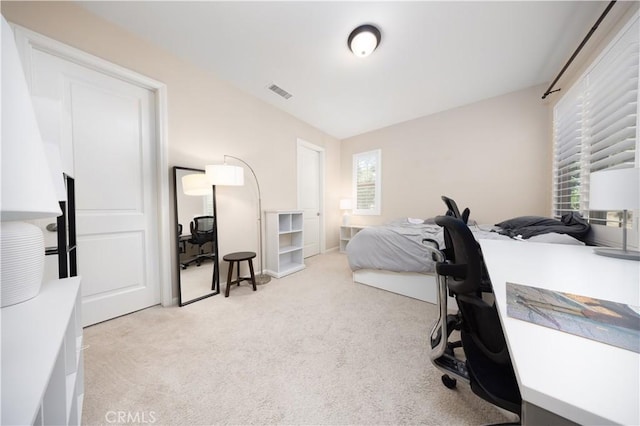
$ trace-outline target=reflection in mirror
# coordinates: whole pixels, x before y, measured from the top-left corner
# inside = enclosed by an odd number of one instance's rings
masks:
[[[179,304],[182,306],[214,295],[219,293],[218,243],[217,238],[217,222],[215,188],[206,181],[204,170],[179,167],[173,167],[175,203],[176,231],[176,260],[178,271]]]

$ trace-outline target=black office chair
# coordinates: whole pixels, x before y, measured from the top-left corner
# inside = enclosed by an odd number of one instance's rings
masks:
[[[432,349],[431,360],[436,367],[445,373],[442,378],[443,383],[450,388],[456,387],[456,378],[469,382],[473,392],[482,398],[500,407],[520,416],[522,401],[495,303],[486,301],[487,297],[484,287],[484,263],[479,245],[467,225],[460,219],[449,216],[439,216],[434,220],[449,233],[452,256],[436,263],[436,269],[439,286],[438,298],[439,310],[439,317],[431,332],[430,341]],[[452,331],[447,310],[447,291],[452,293],[458,304],[460,320],[459,324],[462,346],[466,358],[458,358],[449,344],[448,339]]]
[[[461,214],[459,210],[457,204],[454,200],[450,198],[445,196],[441,196],[441,198],[447,206],[448,210],[447,215],[455,217],[460,219],[466,224],[468,223],[468,219],[470,214],[470,208],[465,208]]]
[[[183,268],[186,268],[189,264],[194,263],[199,267],[204,259],[213,259],[215,256],[212,249],[210,252],[205,252],[203,246],[208,243],[213,243],[214,239],[214,216],[200,216],[194,218],[190,225],[191,237],[187,240],[190,244],[198,246],[198,254],[193,258],[183,264]]]
[[[179,253],[185,253],[186,251],[186,246],[185,242],[186,241],[181,238],[182,237],[183,225],[178,223],[177,228],[177,235],[178,243]]]

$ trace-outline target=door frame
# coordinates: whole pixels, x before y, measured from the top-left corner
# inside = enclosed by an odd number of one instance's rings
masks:
[[[172,262],[170,250],[170,236],[168,232],[170,224],[168,148],[167,89],[166,84],[115,64],[13,23],[9,22],[13,30],[15,39],[22,62],[28,86],[32,86],[31,57],[32,50],[39,50],[77,64],[148,90],[154,93],[156,131],[156,164],[158,188],[157,200],[159,217],[157,230],[159,259],[155,262],[158,272],[160,291],[160,298],[162,306],[170,306],[178,300],[172,297],[171,268]]]
[[[296,154],[297,172],[296,179],[297,177],[296,184],[297,188],[296,192],[297,198],[297,207],[300,208],[300,185],[302,169],[299,159],[298,153],[302,146],[303,147],[315,151],[319,153],[319,191],[320,195],[319,204],[320,215],[319,228],[319,245],[320,243],[319,251],[321,254],[326,252],[325,219],[325,156],[326,156],[324,148],[306,141],[297,137]]]

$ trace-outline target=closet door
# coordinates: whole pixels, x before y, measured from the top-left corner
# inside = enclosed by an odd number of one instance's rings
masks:
[[[323,220],[322,216],[323,208],[322,204],[323,196],[323,182],[324,178],[323,161],[324,149],[299,139],[298,138],[297,146],[298,194],[298,209],[303,210],[304,224],[304,258],[319,254],[324,246],[323,237]]]
[[[157,154],[154,92],[121,79],[65,59],[57,55],[32,47],[30,51],[30,77],[33,95],[59,100],[63,106],[62,136],[63,164],[65,171],[75,178],[78,255],[78,274],[82,276],[83,325],[89,325],[160,303],[159,254],[159,230]]]

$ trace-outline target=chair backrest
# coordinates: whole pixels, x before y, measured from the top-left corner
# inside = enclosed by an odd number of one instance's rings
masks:
[[[466,224],[469,216],[470,212],[469,208],[465,208],[462,214],[460,212],[456,202],[452,199],[445,196],[441,196],[441,198],[447,207],[446,216],[449,216],[460,219]],[[445,248],[442,250],[446,257],[451,260],[455,260],[453,250],[453,249],[448,248],[452,246],[451,238],[447,229],[445,227],[443,234],[445,244]]]
[[[194,218],[190,225],[190,229],[193,240],[199,244],[203,244],[213,240],[214,216],[200,216]]]
[[[455,296],[463,322],[463,329],[470,337],[479,349],[489,358],[495,362],[500,363],[510,362],[508,351],[504,335],[495,304],[486,302],[482,297],[483,283],[486,287],[485,267],[480,247],[467,225],[460,219],[450,216],[437,216],[435,221],[437,225],[442,226],[449,235],[449,243],[445,239],[445,244],[452,244],[446,247],[453,255],[445,261],[436,264],[436,273],[447,277],[447,288]]]
[[[461,219],[465,224],[468,222],[468,218],[470,214],[470,208],[465,208],[461,214],[456,202],[450,198],[445,196],[441,196],[441,198],[447,207],[448,210],[446,215]]]

